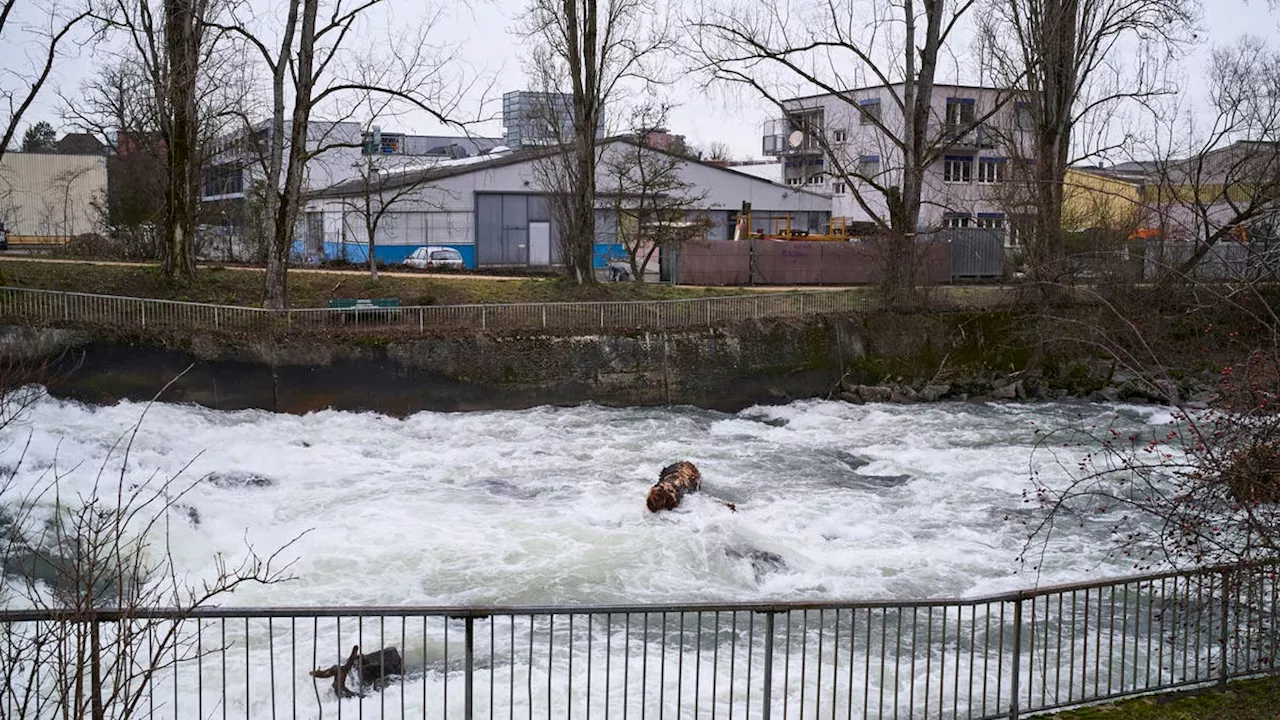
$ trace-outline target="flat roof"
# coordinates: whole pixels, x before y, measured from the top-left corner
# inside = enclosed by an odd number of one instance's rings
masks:
[[[452,161],[444,161],[432,167],[382,175],[375,188],[380,191],[412,184],[425,183],[467,174],[532,161],[563,152],[559,147],[525,149],[486,159],[484,155]],[[644,148],[649,151],[677,158],[684,161],[794,192],[821,198],[830,198],[826,194],[771,181],[739,170],[639,143],[629,136],[615,136],[598,141],[601,146],[619,142]],[[365,180],[357,178],[306,194],[308,198],[342,197],[365,193]]]
[[[828,92],[795,97],[782,100],[783,103],[809,100],[819,98],[856,93],[869,90],[883,89],[904,86],[904,82],[901,81],[887,84],[882,83],[847,89],[837,92]],[[1014,89],[964,84],[938,83],[934,82],[934,88],[972,90],[983,90],[1013,92],[1022,92]]]

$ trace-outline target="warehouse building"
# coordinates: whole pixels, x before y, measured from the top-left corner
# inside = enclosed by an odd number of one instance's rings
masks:
[[[107,158],[103,153],[77,154],[42,152],[6,152],[0,160],[0,219],[11,246],[49,246],[62,245],[77,235],[96,231],[100,224],[97,209],[104,200],[107,186]]]
[[[379,262],[398,263],[418,247],[428,245],[457,248],[469,267],[534,267],[558,265],[558,232],[538,166],[560,149],[539,148],[495,153],[441,163],[426,169],[379,176],[374,183],[358,179],[309,194],[295,249],[305,256],[367,261],[366,216],[380,212],[374,253]],[[753,223],[766,223],[782,217],[795,232],[826,233],[830,218],[831,196],[785,186],[719,166],[645,146],[644,150],[679,159],[679,175],[697,206],[693,211],[707,224],[706,239],[730,241],[743,202],[751,202]],[[601,194],[597,201],[597,265],[620,256],[612,199]],[[609,185],[606,168],[610,154],[638,147],[629,136],[602,140],[597,185],[602,194]]]

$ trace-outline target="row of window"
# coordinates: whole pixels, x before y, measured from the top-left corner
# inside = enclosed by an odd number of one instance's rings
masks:
[[[950,228],[963,228],[1004,229],[1006,224],[1005,215],[998,213],[980,213],[975,216],[965,213],[946,213],[943,219],[943,227]]]
[[[976,102],[974,98],[950,97],[946,99],[945,122],[949,128],[968,128],[974,125],[976,117]],[[879,98],[871,98],[858,101],[860,125],[875,124],[881,120],[881,102]],[[1017,102],[1014,106],[1014,123],[1016,128],[1024,130],[1032,129],[1032,120],[1029,103]],[[836,144],[842,144],[848,141],[848,131],[844,129],[832,129],[831,134],[831,141]]]
[[[975,158],[971,156],[946,156],[944,160],[943,175],[944,182],[951,183],[968,183],[973,182]],[[977,182],[986,184],[1006,182],[1008,178],[1008,160],[1003,158],[984,158],[977,158]]]
[[[945,156],[944,161],[943,173],[944,183],[969,183],[973,181],[975,158],[971,156]],[[977,182],[984,184],[1004,183],[1008,180],[1008,160],[1004,158],[990,158],[984,157],[976,159],[977,169]],[[856,174],[865,178],[872,178],[880,173],[880,156],[869,155],[860,157],[856,165]],[[826,174],[821,172],[810,174],[806,177],[788,177],[786,183],[791,186],[814,185],[826,184]],[[843,194],[843,191],[833,191],[837,194]]]

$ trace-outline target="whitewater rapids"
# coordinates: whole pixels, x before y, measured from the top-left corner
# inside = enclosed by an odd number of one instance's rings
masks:
[[[184,405],[123,403],[103,408],[45,398],[5,438],[0,463],[17,469],[17,487],[34,488],[57,473],[63,491],[88,492],[100,470],[114,479],[125,456],[119,440],[143,417],[122,474],[130,484],[152,476],[218,480],[200,483],[171,513],[171,542],[180,570],[195,578],[211,574],[216,553],[237,557],[247,540],[267,553],[301,535],[284,553],[296,562],[290,584],[242,589],[221,605],[398,605],[627,603],[775,599],[879,599],[974,596],[1037,585],[1129,573],[1132,567],[1108,556],[1109,540],[1094,528],[1064,528],[1047,548],[1038,570],[1019,562],[1033,508],[1023,501],[1032,468],[1047,483],[1066,481],[1060,465],[1044,452],[1032,457],[1038,429],[1112,420],[1134,428],[1169,422],[1160,408],[1077,404],[1008,404],[856,405],[816,400],[723,413],[690,408],[543,407],[522,411],[416,414],[405,418],[332,411],[297,416],[255,411],[224,412]],[[643,500],[662,466],[681,458],[695,462],[703,474],[704,490],[673,512],[649,514]]]

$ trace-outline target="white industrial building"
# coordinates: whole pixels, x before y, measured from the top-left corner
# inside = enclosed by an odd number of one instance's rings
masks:
[[[103,153],[79,154],[10,151],[5,153],[0,161],[0,220],[11,244],[61,245],[77,235],[98,231],[101,221],[97,208],[105,202],[107,186],[107,158]]]
[[[558,148],[511,151],[441,163],[426,169],[379,176],[377,203],[390,202],[376,234],[375,255],[380,261],[399,262],[416,247],[429,244],[456,248],[470,267],[558,265],[557,230],[537,166]],[[794,231],[824,233],[829,228],[831,197],[809,188],[788,187],[726,168],[644,146],[644,151],[678,157],[680,178],[688,187],[689,197],[698,198],[696,213],[709,222],[708,239],[730,240],[743,202],[751,202],[753,224],[759,226],[783,217]],[[311,193],[307,199],[296,249],[305,255],[358,260],[368,259],[364,218],[366,182],[355,180]],[[606,198],[608,155],[637,147],[633,138],[620,137],[602,140],[597,186],[602,194],[597,202],[597,264],[621,254],[610,198]]]
[[[308,124],[307,149],[312,156],[307,163],[303,192],[332,186],[374,170],[385,171],[482,154],[501,144],[498,138],[415,135],[386,131],[377,126],[366,127],[356,122],[316,122]],[[213,159],[205,173],[201,195],[202,202],[242,201],[253,182],[264,177],[264,160],[271,133],[270,123],[262,122],[246,133],[238,133],[222,138],[214,148]],[[286,140],[291,133],[292,121],[286,121],[284,128]]]
[[[900,186],[901,152],[887,134],[900,138],[905,126],[901,104],[904,85],[900,83],[860,88],[841,93],[794,98],[783,102],[788,117],[767,122],[763,135],[763,153],[783,158],[783,182],[794,187],[807,187],[829,193],[833,198],[832,215],[854,223],[889,217],[884,196],[863,181],[851,188],[843,175],[855,174],[873,179],[880,185]],[[1008,183],[1019,163],[1030,163],[1030,118],[1026,103],[1017,101],[1008,91],[984,87],[939,84],[934,86],[927,138],[939,156],[925,172],[919,230],[926,231],[942,227],[982,227],[1000,230],[1006,228],[1011,204]],[[855,198],[855,189],[872,212]],[[837,164],[847,171],[840,174]]]

